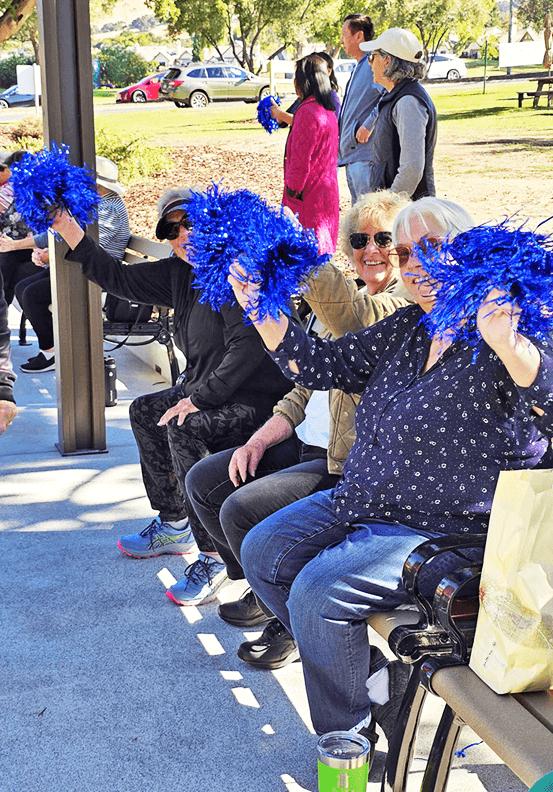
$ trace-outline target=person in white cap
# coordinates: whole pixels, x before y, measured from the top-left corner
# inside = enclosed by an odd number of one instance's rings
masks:
[[[437,133],[437,123],[436,110],[430,96],[418,82],[425,74],[426,67],[421,43],[411,31],[400,28],[391,28],[372,41],[361,42],[360,46],[362,50],[368,51],[375,82],[383,86],[387,92],[381,99],[378,106],[378,116],[370,138],[370,190],[389,189],[394,192],[405,192],[414,200],[422,197],[435,195],[433,159]]]
[[[22,280],[14,288],[19,303],[36,334],[39,346],[39,353],[20,366],[20,370],[25,373],[37,373],[55,370],[54,338],[52,314],[49,307],[52,301],[51,293],[50,272],[48,265],[48,241],[47,232],[18,242],[20,246],[34,247],[33,262],[44,269]],[[129,220],[126,207],[121,197],[125,190],[118,180],[118,167],[116,163],[102,156],[96,155],[96,175],[97,189],[101,199],[98,208],[98,220],[99,244],[118,260],[122,259],[130,234]]]

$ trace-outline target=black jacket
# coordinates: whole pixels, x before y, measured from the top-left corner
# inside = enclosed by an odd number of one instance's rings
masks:
[[[134,302],[166,306],[174,309],[174,340],[187,359],[183,392],[200,411],[217,407],[227,403],[239,403],[269,408],[290,389],[290,384],[265,351],[258,333],[252,325],[245,325],[241,306],[225,304],[220,312],[213,311],[209,305],[200,303],[201,291],[192,287],[194,275],[190,264],[177,257],[171,257],[151,262],[126,265],[111,256],[86,236],[66,258],[81,263],[84,275],[110,293]]]

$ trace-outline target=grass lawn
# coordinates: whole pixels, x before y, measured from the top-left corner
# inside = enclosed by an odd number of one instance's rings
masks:
[[[530,90],[533,83],[523,81],[507,83],[488,83],[484,95],[482,85],[465,84],[427,85],[438,110],[441,138],[452,132],[466,136],[494,135],[500,128],[502,137],[524,133],[533,135],[550,134],[553,126],[553,109],[549,110],[544,106],[535,111],[528,100],[522,108],[517,107],[517,91]],[[132,113],[132,125],[126,113],[104,113],[95,117],[97,127],[124,135],[132,132],[143,136],[153,144],[175,146],[201,141],[216,143],[220,141],[246,137],[253,142],[266,139],[267,133],[260,127],[255,118],[256,106],[242,103],[213,103],[205,110],[178,109],[171,102],[161,102],[150,112]]]

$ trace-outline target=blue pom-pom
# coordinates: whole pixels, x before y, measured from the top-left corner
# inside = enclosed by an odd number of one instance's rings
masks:
[[[57,209],[64,209],[70,212],[80,225],[84,226],[97,216],[97,206],[100,201],[93,172],[85,167],[81,168],[70,164],[66,144],[59,147],[53,142],[51,152],[45,149],[35,154],[26,153],[19,163],[13,164],[11,180],[17,210],[25,219],[30,228],[37,234],[50,229],[52,213]]]
[[[270,95],[259,101],[257,108],[257,121],[263,126],[265,130],[271,134],[279,128],[278,122],[271,114],[271,108],[273,104],[273,100],[278,105],[280,105],[280,101],[279,97],[274,97]]]
[[[482,225],[445,240],[438,250],[416,248],[416,254],[436,291],[436,302],[431,312],[422,319],[432,335],[458,337],[472,344],[479,344],[482,339],[476,325],[477,312],[493,288],[506,292],[502,302],[514,302],[520,310],[518,331],[533,338],[546,340],[553,329],[553,242],[551,237],[525,230],[524,225],[514,228],[506,221],[496,225]]]
[[[231,267],[237,260],[250,278],[260,284],[259,298],[256,308],[261,318],[270,316],[276,319],[281,311],[288,311],[290,297],[301,292],[302,285],[310,273],[331,258],[328,254],[319,255],[317,239],[313,231],[298,226],[280,210],[270,206],[258,196],[246,190],[228,192],[221,189],[219,185],[212,184],[205,193],[194,193],[186,211],[194,227],[187,248],[190,262],[194,266],[195,286],[203,291],[200,301],[209,303],[213,309],[218,310],[226,303],[234,301],[234,294],[227,279]]]

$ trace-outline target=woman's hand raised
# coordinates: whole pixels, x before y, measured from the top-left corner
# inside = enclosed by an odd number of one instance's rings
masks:
[[[230,268],[228,281],[234,292],[237,301],[258,331],[268,350],[275,351],[284,337],[288,324],[288,317],[282,316],[277,320],[268,316],[259,318],[257,308],[261,283],[250,275],[246,271],[238,262],[234,262]]]

